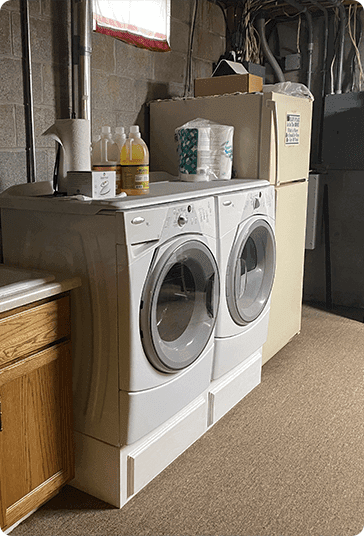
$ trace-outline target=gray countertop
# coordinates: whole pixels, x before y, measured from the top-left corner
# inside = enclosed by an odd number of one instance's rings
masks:
[[[8,311],[15,308],[71,290],[80,286],[81,282],[78,277],[66,278],[68,277],[48,273],[30,269],[26,269],[0,264],[0,313]]]

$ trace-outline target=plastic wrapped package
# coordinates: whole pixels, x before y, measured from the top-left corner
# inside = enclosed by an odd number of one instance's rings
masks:
[[[176,137],[178,144],[179,168],[179,178],[183,181],[196,181],[229,180],[232,176],[233,144],[233,139],[234,127],[223,125],[199,118],[197,118],[183,125],[175,130]]]
[[[283,82],[275,84],[265,85],[263,87],[263,92],[272,92],[279,93],[290,96],[309,99],[309,100],[314,101],[314,97],[310,90],[305,85],[301,83],[297,83],[288,81],[289,82]]]

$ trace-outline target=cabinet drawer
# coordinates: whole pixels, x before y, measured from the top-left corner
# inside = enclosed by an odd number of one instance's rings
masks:
[[[69,296],[67,295],[54,300],[24,308],[16,309],[0,316],[0,367],[11,361],[31,354],[61,339],[70,335],[70,311]]]

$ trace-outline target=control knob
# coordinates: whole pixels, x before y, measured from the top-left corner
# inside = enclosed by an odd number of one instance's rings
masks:
[[[186,215],[182,214],[181,213],[178,217],[177,224],[178,222],[179,227],[183,227],[188,221],[188,219]]]

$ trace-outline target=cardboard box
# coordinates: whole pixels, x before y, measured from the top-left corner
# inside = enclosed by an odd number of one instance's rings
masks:
[[[228,94],[232,94],[237,92],[248,93],[261,92],[263,88],[263,79],[255,75],[247,74],[238,75],[238,74],[229,75],[205,78],[196,78],[194,84],[194,97],[203,96],[207,96]]]
[[[76,172],[67,172],[67,195],[69,196],[81,194],[94,199],[101,199],[114,198],[116,190],[116,175],[115,171],[82,171]]]
[[[264,93],[239,93],[223,95],[150,102],[150,152],[152,169],[165,171],[174,176],[178,175],[178,159],[177,144],[174,137],[176,129],[196,118],[206,119],[224,125],[234,126],[233,149],[233,167],[236,177],[243,178],[265,179],[275,184],[301,180],[308,177],[309,169],[311,131],[312,101],[268,91]],[[299,115],[298,133],[290,132],[292,115]],[[277,110],[278,136],[278,143],[276,143],[276,132],[273,117],[273,108]]]

